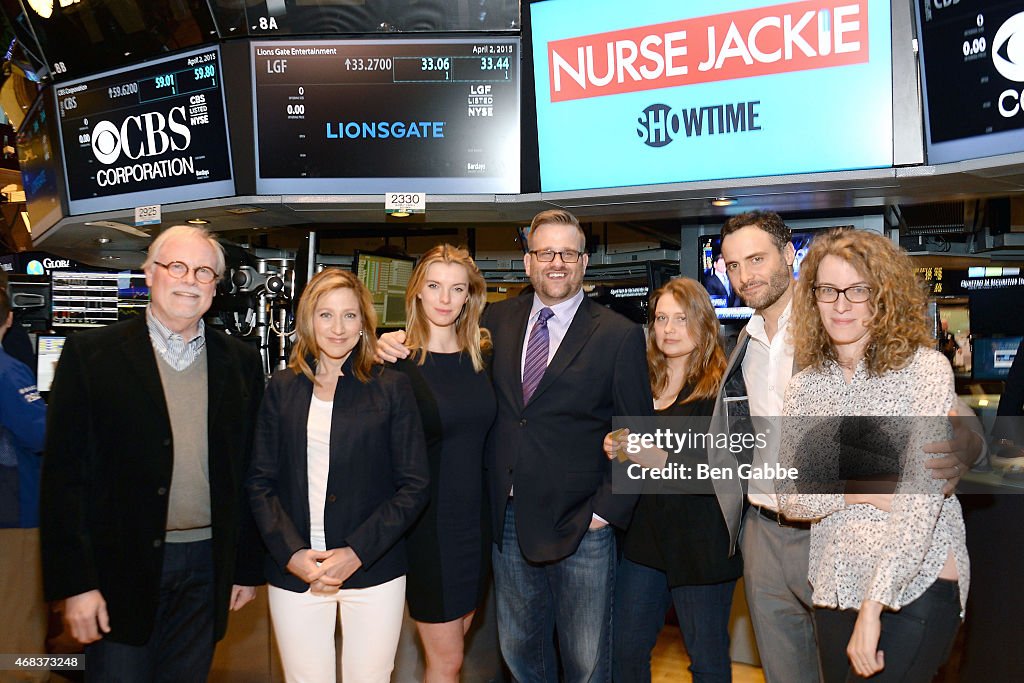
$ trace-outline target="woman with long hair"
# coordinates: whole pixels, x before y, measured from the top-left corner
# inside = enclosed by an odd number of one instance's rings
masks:
[[[483,452],[487,434],[496,414],[496,400],[484,366],[490,346],[489,334],[478,325],[487,293],[484,279],[467,250],[443,243],[429,250],[419,260],[408,283],[406,295],[407,345],[413,353],[394,367],[411,379],[426,436],[430,474],[430,504],[411,530],[407,540],[410,557],[407,590],[408,607],[424,646],[426,658],[425,683],[457,683],[464,656],[464,638],[485,590],[491,536],[484,507]]]
[[[729,534],[713,492],[701,493],[645,493],[640,499],[624,540],[623,557],[617,571],[614,607],[613,679],[618,683],[651,680],[650,657],[670,604],[674,604],[688,653],[694,682],[731,681],[728,626],[734,588],[743,570],[739,554],[729,555]],[[647,359],[656,415],[663,418],[679,418],[671,426],[706,433],[726,366],[726,358],[718,338],[719,324],[706,291],[696,280],[678,277],[653,293],[649,308]],[[699,463],[707,463],[707,450],[698,448],[667,457],[674,463],[693,468]],[[620,450],[611,434],[604,444],[610,458]],[[658,450],[662,463],[667,455]]]
[[[809,576],[813,589],[820,661],[826,683],[838,683],[870,676],[872,681],[928,682],[947,658],[960,623],[968,591],[969,567],[961,509],[956,497],[942,495],[943,480],[930,478],[925,467],[924,444],[947,439],[952,431],[946,418],[956,399],[951,366],[934,345],[926,319],[926,295],[906,254],[882,235],[862,230],[841,230],[816,237],[804,261],[793,300],[793,333],[798,365],[806,367],[790,382],[785,399],[785,416],[780,463],[798,468],[799,480],[787,483],[779,499],[786,517],[812,519]]]
[[[296,316],[296,338],[287,368],[276,372],[268,385],[257,424],[253,459],[247,484],[255,520],[269,551],[266,567],[270,612],[287,682],[334,683],[336,675],[335,628],[339,613],[343,637],[341,663],[344,681],[384,683],[390,680],[403,619],[407,564],[404,535],[428,502],[428,469],[424,437],[414,394],[407,377],[374,364],[376,317],[369,291],[351,272],[328,268],[311,279],[301,297]]]

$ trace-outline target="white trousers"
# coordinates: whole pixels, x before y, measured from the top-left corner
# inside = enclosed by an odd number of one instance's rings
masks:
[[[406,577],[402,576],[382,584],[364,589],[342,589],[333,594],[296,593],[270,586],[268,592],[271,617],[287,683],[336,683],[335,627],[340,609],[342,636],[342,679],[344,683],[388,683],[392,673],[404,615]]]

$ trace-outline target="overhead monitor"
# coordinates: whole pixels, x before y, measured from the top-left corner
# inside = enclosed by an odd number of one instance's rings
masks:
[[[891,21],[889,0],[770,2],[763,0],[649,0],[638,4],[613,0],[552,0],[531,5],[541,188],[546,192],[885,167],[893,164]]]
[[[396,2],[384,0],[262,0],[231,1],[220,0],[211,4],[222,37],[238,37],[247,33],[254,36],[327,35],[392,32],[518,31],[520,27],[520,0],[421,0]]]
[[[257,169],[256,189],[259,194],[383,194],[387,192],[472,193],[518,193],[520,178],[519,77],[520,39],[481,36],[473,39],[397,39],[382,41],[256,41],[252,43]]]
[[[26,199],[27,211],[33,239],[37,239],[66,215],[63,172],[61,168],[59,138],[56,125],[53,89],[48,88],[40,92],[17,132],[16,142],[18,157]]]
[[[61,82],[114,68],[127,63],[136,63],[168,53],[215,41],[217,33],[208,3],[201,0],[29,0],[23,3],[24,17],[19,20],[27,20],[47,62],[52,79]]]
[[[155,61],[56,86],[70,214],[79,214],[206,199],[235,194],[222,86],[219,48],[213,47]]]
[[[930,0],[916,0],[919,29],[919,47],[925,109],[927,162],[934,164],[1024,151],[1024,59],[1021,48],[1024,31],[1024,11],[1019,0],[957,0],[953,2],[934,2]]]
[[[63,349],[66,336],[40,335],[37,338],[37,366],[36,371],[37,387],[40,392],[50,392],[57,364]]]
[[[378,319],[378,328],[402,328],[406,325],[405,302],[405,292],[415,264],[415,259],[407,257],[384,256],[357,252],[353,264],[353,270],[370,292]]]

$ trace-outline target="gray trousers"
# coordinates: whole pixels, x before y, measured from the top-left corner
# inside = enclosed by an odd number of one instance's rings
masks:
[[[740,542],[744,563],[744,578],[746,597],[751,616],[766,683],[819,683],[820,677],[813,616],[812,591],[808,579],[809,545],[810,531],[781,526],[762,517],[752,505],[745,515]]]

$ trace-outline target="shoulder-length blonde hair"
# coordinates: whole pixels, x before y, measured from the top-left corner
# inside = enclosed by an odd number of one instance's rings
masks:
[[[718,338],[720,324],[715,314],[708,293],[701,284],[691,278],[681,277],[670,281],[656,291],[651,297],[648,310],[647,341],[647,354],[649,377],[653,395],[658,398],[668,387],[668,363],[664,354],[657,346],[654,332],[657,306],[662,297],[671,296],[685,311],[687,332],[695,346],[691,354],[683,384],[692,388],[690,393],[676,403],[683,404],[698,400],[716,398],[728,362]]]
[[[296,339],[291,351],[288,366],[297,374],[301,373],[315,383],[315,371],[309,364],[308,357],[318,362],[320,355],[314,328],[314,317],[321,299],[335,290],[347,288],[353,290],[359,303],[361,322],[361,336],[352,352],[355,356],[351,366],[357,379],[364,383],[369,382],[375,361],[377,318],[370,293],[360,280],[351,272],[334,268],[327,268],[314,276],[307,285],[301,296],[296,313]]]
[[[815,237],[802,263],[793,299],[791,331],[798,365],[820,369],[826,361],[837,361],[835,345],[825,330],[813,291],[822,259],[830,255],[840,258],[853,267],[871,289],[869,303],[873,313],[868,326],[869,341],[864,360],[868,373],[875,376],[904,367],[920,346],[929,346],[932,342],[926,317],[927,296],[922,283],[916,278],[910,258],[890,240],[878,233],[856,229],[835,229]]]
[[[424,285],[429,267],[434,263],[456,264],[465,267],[468,281],[468,298],[454,324],[460,350],[469,353],[475,371],[480,372],[484,367],[483,352],[490,348],[491,343],[488,331],[479,327],[479,323],[486,299],[486,285],[478,267],[466,249],[448,244],[441,244],[427,251],[418,261],[407,286],[405,301],[407,321],[407,345],[420,366],[424,363],[430,336],[430,325],[422,306],[422,302],[418,296]]]

